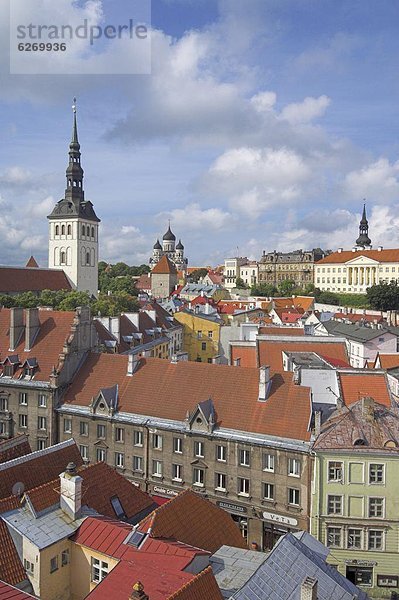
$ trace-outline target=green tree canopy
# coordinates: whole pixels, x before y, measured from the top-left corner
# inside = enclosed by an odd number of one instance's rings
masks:
[[[279,293],[283,296],[291,296],[295,287],[295,282],[292,280],[284,280],[279,283],[278,288]]]
[[[251,286],[251,295],[258,296],[266,297],[270,297],[274,296],[277,292],[277,288],[271,284],[263,283]]]
[[[243,289],[248,289],[248,286],[247,286],[242,278],[238,277],[236,280],[235,285],[236,288]]]
[[[208,272],[208,269],[204,268],[199,268],[190,273],[190,280],[194,282],[198,282],[199,280],[200,279],[206,276]]]
[[[367,289],[367,298],[372,309],[385,311],[390,310],[399,310],[399,288],[396,281],[392,281],[389,283],[382,283],[371,287]]]

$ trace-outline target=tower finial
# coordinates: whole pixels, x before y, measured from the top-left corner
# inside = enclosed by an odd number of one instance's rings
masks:
[[[71,144],[76,144],[78,143],[77,122],[77,114],[76,97],[74,97],[73,100],[72,110],[73,112],[73,128]]]

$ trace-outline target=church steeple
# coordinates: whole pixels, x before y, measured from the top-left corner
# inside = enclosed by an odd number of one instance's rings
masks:
[[[74,102],[72,107],[73,113],[73,123],[72,138],[69,147],[69,162],[66,171],[67,186],[65,192],[65,199],[71,201],[76,205],[78,205],[84,201],[83,180],[84,173],[81,164],[81,158],[80,145],[78,140],[77,119],[76,98],[74,98]]]
[[[364,248],[371,247],[371,240],[368,235],[368,222],[366,214],[366,206],[364,202],[362,217],[359,226],[359,236],[356,241],[356,245]]]

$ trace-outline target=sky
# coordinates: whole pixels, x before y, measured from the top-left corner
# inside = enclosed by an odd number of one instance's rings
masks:
[[[50,57],[62,74],[10,75],[10,1],[0,0],[0,264],[23,265],[32,253],[42,267],[47,265],[47,215],[64,193],[68,146],[72,123],[72,97],[77,96],[79,137],[81,145],[85,193],[101,219],[100,260],[138,264],[148,262],[154,242],[165,233],[170,218],[172,230],[183,242],[190,266],[216,265],[237,254],[259,260],[263,251],[353,247],[365,198],[373,246],[398,247],[399,215],[399,75],[399,2],[391,0],[152,0],[150,74],[129,74],[137,60],[127,40],[102,46],[96,58],[108,69],[107,74],[82,74],[83,47],[74,45],[72,57]],[[55,6],[64,19],[89,19],[91,23],[123,23],[134,13],[133,0],[91,0],[87,2],[64,0],[24,0],[24,14],[28,7],[46,23]]]

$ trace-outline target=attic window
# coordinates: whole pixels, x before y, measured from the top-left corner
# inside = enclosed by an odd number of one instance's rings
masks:
[[[146,534],[142,532],[138,531],[135,531],[130,538],[128,542],[131,545],[137,548],[138,548],[143,540],[146,536]]]
[[[117,517],[121,519],[126,518],[126,514],[123,508],[119,498],[118,496],[112,496],[110,500],[115,513]]]
[[[198,424],[202,424],[203,421],[202,420],[199,416],[196,420],[197,425]]]
[[[354,446],[365,446],[366,444],[365,440],[361,438],[359,438],[354,441]]]
[[[101,410],[105,409],[105,405],[102,401],[99,405],[99,409],[101,409]]]
[[[390,448],[394,448],[398,446],[394,440],[387,440],[386,442],[385,440],[384,447]]]
[[[3,376],[8,377],[13,377],[14,373],[14,365],[13,365],[8,364],[3,366]]]

